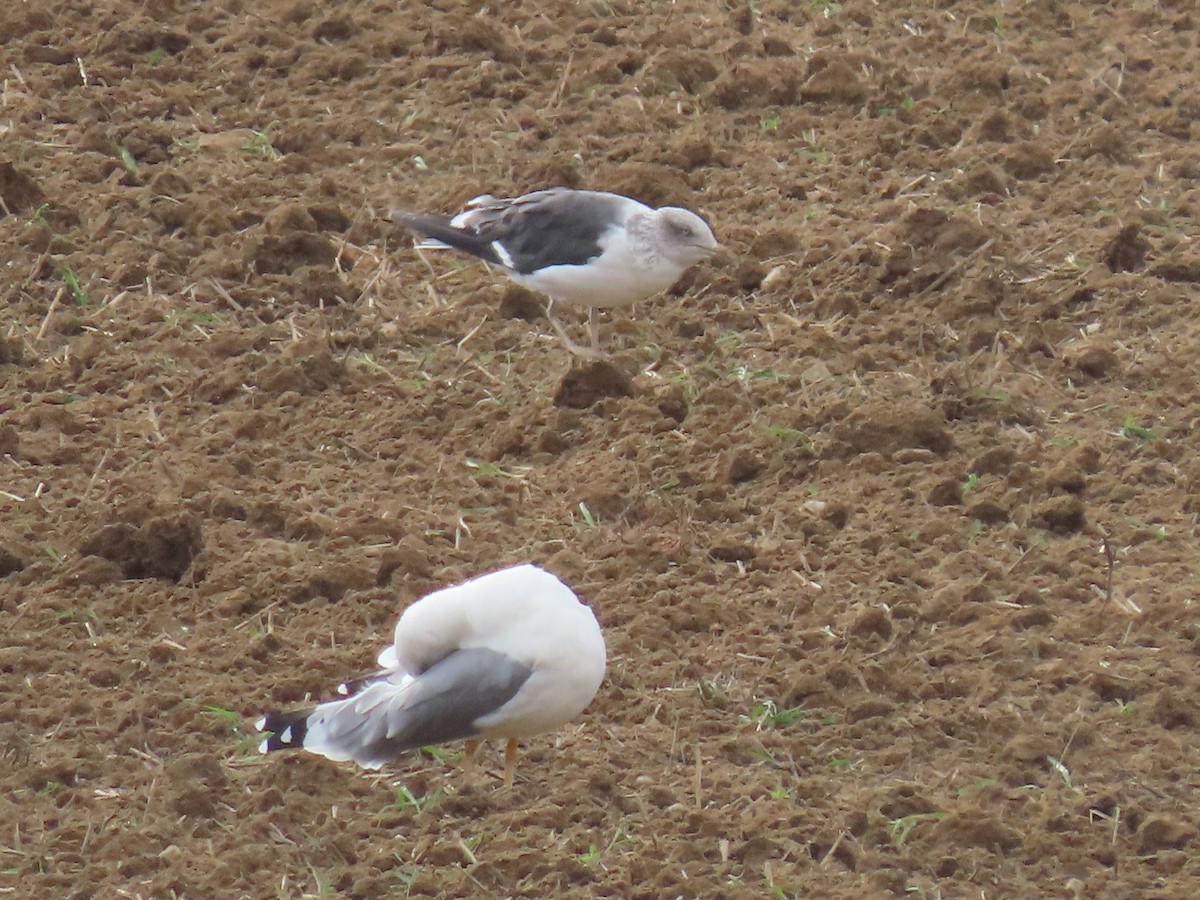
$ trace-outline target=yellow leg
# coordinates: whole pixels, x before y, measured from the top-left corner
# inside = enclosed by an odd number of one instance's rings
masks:
[[[516,738],[509,738],[507,742],[505,753],[504,786],[510,787],[513,783],[515,764],[517,756],[518,742]]]

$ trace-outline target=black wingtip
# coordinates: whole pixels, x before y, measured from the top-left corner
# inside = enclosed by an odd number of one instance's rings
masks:
[[[425,239],[438,242],[449,248],[458,250],[497,265],[506,265],[500,258],[492,245],[492,239],[478,234],[471,230],[466,230],[452,226],[449,219],[441,216],[414,214],[399,209],[391,211],[391,218],[394,223],[415,233]]]
[[[257,722],[257,729],[267,735],[259,746],[260,752],[267,753],[282,750],[303,748],[307,727],[308,710],[299,712],[277,712],[269,713]]]

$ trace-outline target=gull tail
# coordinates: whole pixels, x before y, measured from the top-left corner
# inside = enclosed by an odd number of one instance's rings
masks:
[[[398,209],[391,212],[393,222],[418,234],[424,239],[417,244],[418,249],[456,249],[497,265],[508,265],[498,253],[494,242],[480,236],[472,231],[457,227],[454,221],[444,217],[412,213]]]

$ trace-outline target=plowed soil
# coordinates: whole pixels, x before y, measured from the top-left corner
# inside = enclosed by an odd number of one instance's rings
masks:
[[[1200,19],[1191,0],[835,3],[824,0],[496,3],[8,0],[0,24],[0,891],[14,897],[1078,897],[1200,896],[1198,532]],[[559,734],[526,741],[515,787],[501,788],[495,748],[471,781],[454,745],[372,774],[305,754],[258,756],[252,724],[262,711],[327,696],[342,678],[369,670],[402,608],[431,589],[523,559],[551,568],[594,607],[610,646],[609,674],[591,708]],[[385,217],[392,206],[447,212],[481,192],[508,195],[556,184],[611,190],[700,211],[730,250],[662,296],[603,318],[610,363],[588,369],[567,355],[535,302],[484,267],[447,254],[419,257]],[[565,309],[561,317],[581,340],[583,315]]]

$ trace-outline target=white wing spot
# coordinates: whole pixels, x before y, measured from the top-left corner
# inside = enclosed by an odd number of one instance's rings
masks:
[[[492,241],[491,246],[499,259],[504,266],[511,269],[514,268],[513,261],[511,255],[500,241]]]

